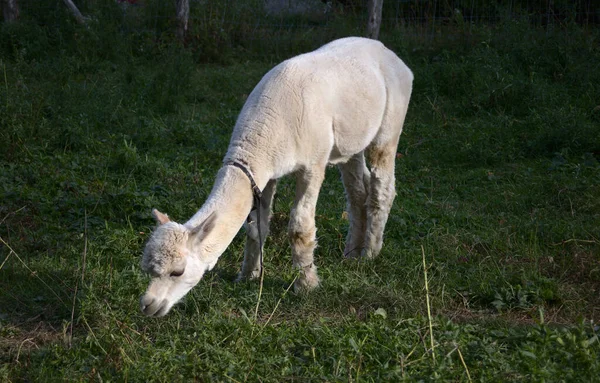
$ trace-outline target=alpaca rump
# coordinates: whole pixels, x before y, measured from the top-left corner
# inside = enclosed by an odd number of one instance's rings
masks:
[[[278,177],[292,173],[296,178],[296,198],[290,214],[289,232],[293,266],[301,271],[294,288],[308,290],[318,287],[319,279],[313,257],[316,244],[315,207],[327,164],[338,164],[345,191],[350,223],[344,252],[345,256],[375,257],[382,249],[384,228],[395,196],[394,171],[396,150],[411,96],[413,76],[409,68],[391,51],[378,41],[352,37],[334,41],[314,51],[286,60],[269,71],[250,94],[237,120],[226,155],[209,197],[198,211],[184,225],[171,221],[167,215],[153,209],[158,226],[147,243],[141,263],[142,269],[153,277],[141,301],[141,309],[147,316],[163,316],[200,281],[206,271],[211,270],[241,227],[246,226],[246,240],[243,263],[237,279],[251,279],[260,276],[260,247],[268,234],[270,213]],[[253,185],[261,190],[259,211],[253,209]],[[260,212],[261,222],[256,221]]]

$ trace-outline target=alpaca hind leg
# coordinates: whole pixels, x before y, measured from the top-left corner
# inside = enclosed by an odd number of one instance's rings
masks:
[[[317,243],[316,239],[315,212],[319,191],[324,178],[325,170],[324,166],[318,166],[310,169],[300,170],[297,174],[295,202],[291,212],[289,227],[289,233],[292,251],[293,266],[300,270],[300,275],[296,281],[294,287],[296,291],[303,290],[309,290],[318,286],[319,280],[317,273],[317,269],[313,262],[314,258],[314,250]]]
[[[241,270],[238,276],[238,280],[259,278],[261,269],[260,260],[260,243],[258,227],[258,210],[253,210],[244,224],[246,231],[246,242],[244,250],[244,258]],[[272,203],[276,188],[277,180],[270,180],[262,192],[262,196],[260,206],[260,225],[263,248],[267,236],[269,232],[269,224],[271,216]]]
[[[386,223],[396,194],[395,189],[395,177],[394,172],[396,148],[397,139],[387,145],[379,146],[373,145],[369,151],[369,160],[371,167],[370,188],[367,203],[367,224],[365,240],[365,246],[362,252],[362,256],[372,258],[378,255],[383,245],[383,235]]]
[[[365,160],[363,151],[353,157],[346,163],[338,165],[345,190],[347,202],[347,210],[349,217],[349,227],[343,256],[352,257],[360,255],[364,245],[365,236],[367,221],[367,209],[366,205],[370,181],[370,172],[366,166]]]

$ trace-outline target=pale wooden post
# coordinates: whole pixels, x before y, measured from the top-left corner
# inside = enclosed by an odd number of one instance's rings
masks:
[[[382,10],[383,0],[368,0],[369,17],[367,27],[367,37],[373,39],[377,40],[379,35],[380,28],[382,17]]]
[[[77,7],[72,1],[73,0],[63,0],[64,3],[68,8],[75,18],[78,23],[80,24],[84,24],[86,23],[86,19],[81,13]]]
[[[189,0],[176,0],[176,7],[177,29],[176,33],[178,38],[183,42],[185,38],[188,29],[189,11]]]
[[[4,21],[8,22],[15,21],[18,19],[19,15],[19,10],[17,2],[17,0],[3,0],[2,3]]]

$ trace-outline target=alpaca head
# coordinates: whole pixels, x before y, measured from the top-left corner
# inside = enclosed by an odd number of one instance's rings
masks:
[[[149,316],[160,317],[166,315],[175,303],[185,296],[201,279],[205,272],[213,268],[216,262],[216,257],[208,261],[203,255],[202,240],[214,229],[216,214],[212,214],[196,227],[191,229],[170,220],[168,216],[155,209],[151,212],[157,221],[158,226],[148,241],[144,250],[141,265],[142,270],[151,275],[150,285],[140,300],[142,312]]]

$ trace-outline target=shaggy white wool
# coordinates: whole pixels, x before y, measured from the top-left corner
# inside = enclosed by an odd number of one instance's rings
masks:
[[[269,71],[250,94],[237,120],[223,164],[238,162],[244,164],[263,193],[261,201],[261,224],[262,244],[267,234],[270,213],[277,178],[294,172],[296,179],[296,198],[290,215],[289,230],[293,264],[301,273],[294,286],[298,289],[313,289],[319,282],[313,254],[316,244],[315,208],[327,164],[338,164],[345,188],[350,224],[344,254],[350,256],[375,257],[382,248],[384,230],[395,195],[394,176],[395,154],[411,95],[413,76],[408,67],[391,51],[378,41],[353,37],[334,41],[314,51],[286,60]],[[213,267],[243,224],[246,228],[247,240],[240,278],[252,278],[260,275],[260,250],[255,211],[251,212],[253,198],[248,176],[237,167],[225,165],[219,171],[210,195],[198,212],[183,225],[173,223],[162,213],[154,212],[159,225],[147,244],[141,267],[155,276],[141,301],[142,309],[147,315],[162,316],[201,279],[202,275]]]
[[[188,235],[188,231],[184,226],[174,222],[169,222],[157,227],[145,246],[141,267],[152,275],[160,275],[165,273],[168,268],[167,266],[172,264],[184,258],[184,249],[182,249],[182,245],[187,243]]]

